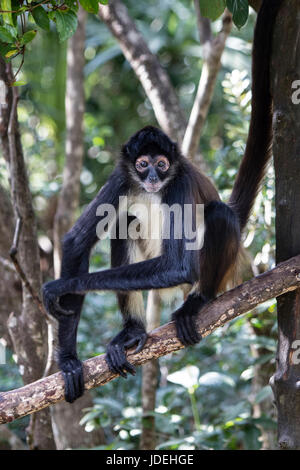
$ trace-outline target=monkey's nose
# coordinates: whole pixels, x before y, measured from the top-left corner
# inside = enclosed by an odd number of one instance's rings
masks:
[[[152,183],[157,183],[158,181],[158,179],[156,175],[153,175],[149,176],[149,182]]]

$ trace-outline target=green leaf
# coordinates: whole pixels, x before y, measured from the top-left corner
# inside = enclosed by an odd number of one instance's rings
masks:
[[[11,14],[12,9],[11,0],[0,0],[0,4],[1,10],[3,10],[7,12],[5,13],[1,13],[4,23],[8,24],[13,25],[12,12]]]
[[[56,21],[57,30],[59,35],[60,42],[62,42],[69,38],[69,37],[73,35],[76,30],[77,26],[77,17],[75,13],[71,10],[65,11],[61,11],[57,10],[55,15]]]
[[[226,0],[227,7],[232,14],[233,16],[233,21],[238,28],[241,28],[246,22],[248,18],[249,12],[249,7],[248,0]]]
[[[6,57],[6,54],[14,48],[15,46],[12,47],[12,45],[4,44],[1,41],[0,43],[0,54],[4,59],[7,63],[9,60],[10,59]]]
[[[225,0],[199,0],[200,8],[200,9],[202,16],[206,17],[212,20],[213,21],[217,19],[223,12],[225,8],[226,4],[225,5]]]
[[[273,393],[271,387],[268,385],[259,390],[260,391],[256,394],[255,399],[255,403],[259,403],[261,402],[267,398],[271,396],[272,396]]]
[[[23,86],[27,84],[27,82],[23,81],[16,81],[11,85],[14,86]]]
[[[109,0],[99,0],[99,3],[105,5],[107,5]]]
[[[12,49],[14,50],[11,50],[4,55],[6,56],[4,57],[9,58],[19,52],[17,49]]]
[[[16,40],[15,39],[12,34],[8,31],[7,30],[5,27],[1,26],[0,27],[0,40],[6,43],[12,43]]]
[[[50,29],[50,23],[47,12],[46,12],[42,6],[40,6],[38,7],[33,9],[31,13],[37,25],[43,29],[47,31],[51,30]]]
[[[35,30],[31,30],[29,31],[28,31],[22,36],[21,41],[20,41],[22,45],[26,44],[32,41],[36,35],[37,31]]]
[[[75,12],[79,11],[78,10],[78,5],[77,0],[65,0],[64,3],[66,5],[72,10]]]
[[[96,14],[97,12],[98,14],[99,7],[98,0],[79,0],[82,6],[87,12]]]

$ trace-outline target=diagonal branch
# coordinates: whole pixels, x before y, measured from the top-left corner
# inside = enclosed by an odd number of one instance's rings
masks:
[[[160,64],[157,58],[150,50],[145,40],[128,13],[127,7],[119,0],[111,0],[108,5],[99,5],[99,15],[106,24],[119,43],[124,55],[130,64],[140,81],[152,105],[157,120],[163,130],[175,140],[182,141],[184,130],[186,126],[186,120],[182,111],[177,97],[168,75]]]
[[[200,334],[205,337],[234,318],[251,310],[259,304],[293,290],[300,288],[300,255],[280,264],[273,269],[225,293],[209,304],[203,309],[197,319],[197,329]],[[63,400],[64,396],[64,382],[60,372],[18,389],[0,394],[0,424],[8,422],[40,410]],[[183,348],[183,346],[177,338],[174,323],[170,322],[151,332],[144,349],[135,355],[134,349],[128,350],[128,358],[133,365],[140,365],[164,355],[168,354]],[[104,355],[100,355],[84,362],[85,388],[90,389],[105,384],[118,376],[109,371]]]

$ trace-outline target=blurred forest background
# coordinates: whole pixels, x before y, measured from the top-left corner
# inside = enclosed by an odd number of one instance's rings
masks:
[[[141,435],[151,427],[150,444],[159,449],[257,449],[274,447],[276,429],[271,390],[268,381],[275,368],[276,334],[276,303],[272,301],[218,330],[195,347],[183,350],[159,360],[158,381],[155,409],[143,419],[142,368],[138,369],[137,375],[126,380],[117,379],[88,393],[77,412],[70,406],[57,405],[52,411],[52,419],[56,420],[55,410],[61,407],[60,416],[65,425],[59,422],[54,430],[56,448],[138,449],[141,445]],[[55,242],[54,228],[59,210],[64,215],[59,196],[68,176],[64,171],[68,149],[72,144],[66,128],[77,124],[71,121],[80,119],[82,104],[75,93],[71,110],[65,104],[72,94],[71,85],[66,86],[67,68],[67,49],[73,39],[61,43],[55,28],[39,32],[26,51],[25,60],[17,79],[27,83],[19,88],[18,116],[22,143],[37,222],[37,231],[43,281],[54,279],[53,251]],[[77,217],[97,193],[113,169],[122,144],[138,129],[149,124],[158,125],[150,99],[122,51],[119,43],[99,16],[81,14],[80,25],[86,36],[83,49],[84,70],[83,160],[77,159],[77,171],[80,176],[80,198],[71,192],[71,218]],[[227,39],[211,102],[194,159],[213,179],[224,201],[228,198],[244,150],[248,127],[251,99],[250,85],[252,37],[256,13],[251,9],[248,21],[240,30],[234,25]],[[183,116],[189,117],[203,66],[205,46],[199,40],[199,30],[193,2],[189,0],[125,0],[128,11],[152,53],[156,54],[163,69],[169,76],[178,97]],[[243,279],[247,279],[274,266],[274,174],[271,166],[244,236],[249,262]],[[79,353],[82,360],[105,352],[106,343],[120,330],[121,320],[114,295],[110,293],[87,295],[78,334]],[[20,309],[20,285],[17,277],[6,269],[7,283],[1,287],[1,335],[7,346],[7,364],[0,366],[1,391],[22,386],[22,379],[6,324],[9,312]],[[0,255],[3,262],[12,240],[13,224],[9,200],[4,203],[5,192],[9,190],[9,177],[5,158],[0,157],[0,184],[2,204],[0,215]],[[29,416],[0,428],[0,447],[22,448],[27,446],[25,432],[29,424]],[[109,245],[101,242],[92,253],[91,271],[109,266]],[[175,305],[163,305],[161,323],[167,322]],[[222,29],[222,17],[211,23],[213,35]],[[80,36],[72,46],[80,52]],[[13,65],[16,71],[21,59],[16,59]]]

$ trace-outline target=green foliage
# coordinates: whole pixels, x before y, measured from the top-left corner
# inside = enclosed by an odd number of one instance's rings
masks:
[[[202,15],[212,20],[213,21],[217,19],[224,11],[226,4],[225,0],[199,0],[200,6],[200,10]]]
[[[70,9],[66,11],[63,11],[57,10],[55,14],[56,24],[57,29],[59,36],[61,42],[64,41],[74,34],[76,30],[77,26],[77,17],[75,12]]]
[[[37,25],[43,29],[47,31],[51,30],[50,29],[50,22],[49,17],[45,9],[41,6],[37,7],[38,8],[33,9],[31,13],[34,20]]]
[[[248,18],[249,12],[249,7],[248,0],[226,0],[226,3],[228,8],[231,12],[233,16],[233,21],[238,28],[241,28],[246,22]]]
[[[15,37],[9,29],[8,29],[6,25],[0,27],[0,40],[7,43],[13,43],[15,39]]]
[[[217,19],[223,12],[226,6],[229,9],[233,16],[233,21],[238,28],[241,28],[246,22],[248,18],[249,12],[249,7],[248,0],[199,0],[201,14],[206,17],[213,21]]]
[[[85,10],[90,13],[98,13],[99,7],[99,5],[98,0],[80,0],[80,3]]]

